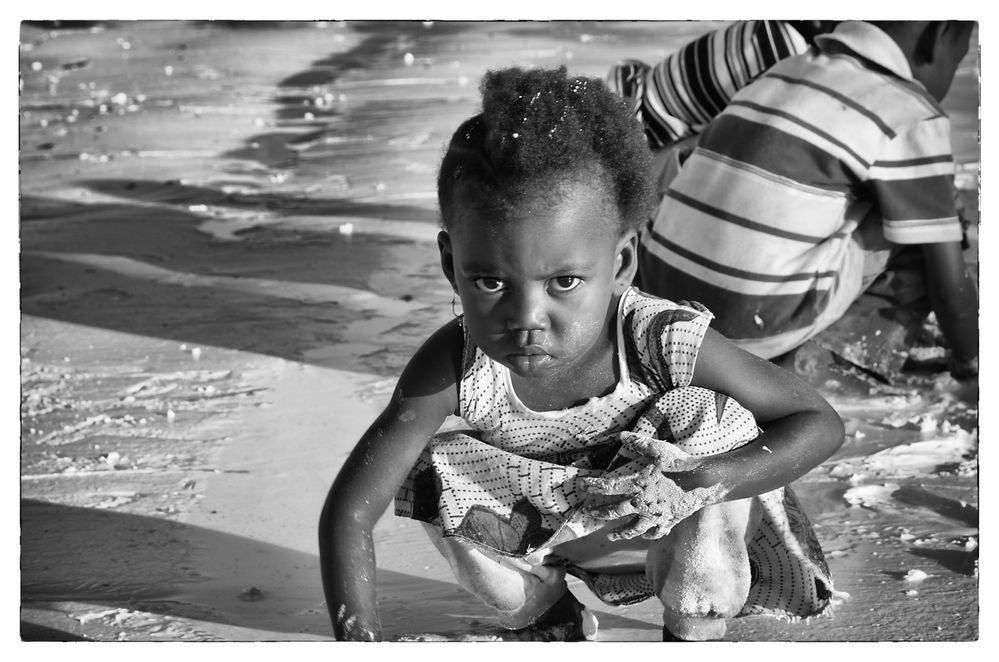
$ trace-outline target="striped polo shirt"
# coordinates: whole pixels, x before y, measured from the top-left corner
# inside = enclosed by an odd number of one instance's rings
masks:
[[[650,230],[642,236],[640,270],[643,289],[670,299],[695,299],[713,310],[718,331],[765,359],[785,353],[838,319],[860,293],[864,253],[852,236],[862,219],[880,225],[885,243],[914,244],[961,241],[961,229],[953,201],[953,162],[948,118],[936,100],[913,77],[904,53],[886,33],[866,22],[844,22],[831,34],[817,37],[817,48],[779,63],[739,93],[703,133],[698,146],[671,185]]]
[[[632,101],[634,114],[642,121],[651,147],[656,149],[699,132],[726,107],[735,93],[782,59],[808,51],[808,42],[789,22],[777,20],[749,20],[735,22],[723,28],[708,33],[684,45],[653,66],[632,60],[619,64],[611,70],[607,81],[613,90]]]

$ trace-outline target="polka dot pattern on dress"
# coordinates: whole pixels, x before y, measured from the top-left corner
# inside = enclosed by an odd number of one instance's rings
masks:
[[[621,475],[643,468],[649,460],[620,447],[619,433],[633,429],[673,443],[689,454],[702,457],[729,451],[754,440],[759,432],[752,414],[726,395],[690,386],[701,344],[712,315],[698,304],[681,305],[630,289],[621,298],[617,318],[619,380],[613,392],[568,409],[536,412],[524,405],[514,392],[508,370],[484,354],[466,333],[458,404],[467,429],[438,433],[423,452],[396,496],[396,515],[420,518],[441,527],[443,535],[463,539],[515,557],[595,530],[605,523],[583,516],[578,509],[587,497],[577,478],[596,475]],[[781,489],[756,497],[764,505],[764,516],[747,549],[759,575],[746,610],[792,617],[815,615],[829,603],[814,590],[829,578],[812,557],[822,554],[809,525],[796,527]],[[611,604],[627,604],[651,597],[651,587],[643,575],[581,575],[598,597]],[[800,535],[812,535],[803,545]]]

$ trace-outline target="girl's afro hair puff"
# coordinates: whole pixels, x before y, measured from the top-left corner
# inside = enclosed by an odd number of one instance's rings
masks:
[[[524,187],[552,176],[600,166],[616,197],[617,206],[627,227],[637,227],[646,219],[651,201],[651,155],[640,124],[630,113],[625,103],[596,78],[568,77],[564,66],[557,69],[526,70],[514,68],[488,72],[481,83],[482,113],[465,122],[454,135],[442,163],[438,181],[441,210],[445,226],[454,221],[449,216],[455,186],[459,181],[476,184],[503,202],[521,192]]]

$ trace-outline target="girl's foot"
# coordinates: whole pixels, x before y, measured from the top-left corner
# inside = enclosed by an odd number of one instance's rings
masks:
[[[597,618],[579,602],[568,589],[559,600],[554,604],[531,625],[522,629],[506,631],[501,636],[504,640],[519,641],[583,641],[594,638],[597,630]]]

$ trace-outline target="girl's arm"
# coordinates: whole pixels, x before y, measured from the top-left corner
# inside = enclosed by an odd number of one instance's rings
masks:
[[[381,640],[381,629],[377,611],[375,584],[375,559],[372,535],[374,525],[389,505],[401,484],[431,437],[457,408],[457,380],[461,365],[462,331],[456,319],[442,327],[416,353],[403,372],[389,404],[356,445],[338,474],[328,494],[319,523],[320,562],[325,596],[336,640]]]
[[[692,384],[723,393],[733,398],[752,413],[763,433],[753,442],[733,451],[699,459],[699,470],[686,474],[676,474],[671,476],[684,490],[721,484],[729,490],[726,501],[757,495],[788,484],[803,475],[833,454],[843,443],[845,431],[841,418],[815,389],[792,373],[739,348],[716,332],[709,328],[699,352]]]

